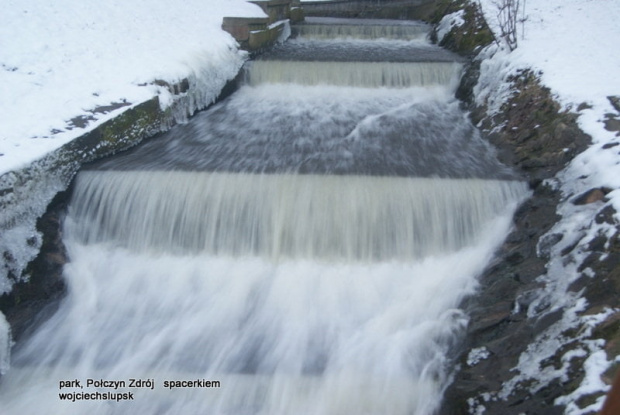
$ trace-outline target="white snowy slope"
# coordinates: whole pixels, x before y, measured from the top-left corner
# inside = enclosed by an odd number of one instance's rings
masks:
[[[566,405],[566,414],[585,414],[600,409],[603,398],[583,409],[576,404],[579,397],[609,388],[601,381],[601,375],[617,357],[608,357],[603,349],[605,343],[587,339],[597,323],[620,311],[616,309],[607,309],[598,314],[586,316],[580,313],[587,309],[587,301],[575,294],[568,293],[567,288],[580,274],[577,269],[588,253],[587,244],[600,233],[610,236],[617,232],[617,226],[595,223],[594,216],[606,205],[611,205],[620,212],[620,154],[614,144],[620,142],[619,134],[605,130],[604,121],[607,113],[620,116],[607,96],[620,96],[620,55],[614,46],[620,44],[620,2],[612,0],[523,0],[525,23],[518,25],[518,47],[511,53],[508,48],[491,45],[481,52],[482,61],[480,81],[475,90],[477,103],[486,103],[491,113],[499,109],[511,92],[507,78],[521,69],[531,69],[540,75],[542,83],[550,88],[556,99],[565,109],[577,113],[580,128],[592,137],[592,144],[548,184],[560,189],[564,199],[557,212],[563,217],[548,233],[564,234],[563,240],[552,248],[546,276],[540,278],[545,286],[538,299],[529,307],[528,315],[536,316],[536,308],[541,302],[550,303],[547,313],[562,308],[566,310],[563,319],[540,336],[521,357],[519,365],[515,369],[515,377],[497,394],[485,394],[484,399],[500,399],[509,396],[512,389],[520,380],[533,379],[531,392],[535,393],[555,378],[566,378],[571,359],[578,357],[586,358],[583,367],[585,378],[577,390],[558,399],[555,403]],[[542,370],[541,362],[546,358],[553,356],[567,339],[561,335],[567,328],[580,326],[581,349],[568,352],[562,357],[563,367],[557,370]],[[571,201],[575,196],[596,187],[606,187],[613,190],[606,197],[607,201],[577,207]],[[497,2],[493,0],[480,0],[487,21],[495,33],[499,33],[497,21]],[[576,243],[574,262],[562,261],[560,251]],[[459,23],[457,14],[444,19],[443,25],[447,27]],[[485,409],[483,405],[471,407],[472,413],[479,413]],[[584,109],[577,110],[581,103],[587,104]]]
[[[577,111],[577,107],[584,102],[592,108],[579,111],[579,122],[581,129],[592,137],[594,145],[574,161],[569,169],[575,178],[585,175],[589,176],[583,187],[603,185],[616,189],[620,187],[620,168],[618,157],[608,157],[607,152],[598,151],[603,144],[619,141],[614,132],[605,131],[603,122],[606,113],[617,113],[607,96],[620,96],[620,55],[614,48],[620,41],[620,2],[613,0],[529,0],[526,4],[524,26],[519,25],[518,47],[510,54],[507,50],[497,51],[493,57],[483,63],[483,75],[477,92],[480,103],[495,91],[492,87],[504,81],[508,75],[514,74],[519,68],[531,68],[541,72],[541,81],[554,92],[557,101],[567,109]],[[481,1],[487,19],[496,32],[496,7],[493,0]],[[620,195],[615,192],[609,196],[614,200],[614,206],[620,208]]]
[[[84,133],[84,129],[68,129],[68,123],[73,117],[93,115],[88,111],[114,102],[138,104],[158,94],[167,94],[165,89],[152,84],[156,80],[175,82],[192,75],[212,72],[214,95],[219,92],[220,77],[233,77],[244,60],[232,36],[221,30],[222,18],[226,16],[265,16],[260,7],[242,0],[186,0],[179,2],[160,0],[103,0],[93,1],[57,0],[53,2],[38,0],[3,0],[0,16],[0,174],[22,167]],[[91,129],[128,107],[124,107],[116,112],[103,115],[86,128]],[[160,96],[165,106],[167,97]]]

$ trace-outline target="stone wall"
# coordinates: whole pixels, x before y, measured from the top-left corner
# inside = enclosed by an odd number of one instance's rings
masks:
[[[478,81],[480,61],[475,54],[494,40],[474,2],[460,1],[443,1],[442,12],[435,17],[435,23],[444,15],[464,9],[464,26],[453,28],[440,44],[471,59],[457,94],[471,112],[471,117],[498,149],[501,160],[517,169],[530,184],[533,196],[516,211],[513,230],[499,251],[495,260],[480,278],[479,293],[462,304],[471,318],[463,343],[455,353],[457,370],[452,384],[446,392],[442,415],[466,415],[484,409],[484,414],[496,415],[543,414],[564,414],[564,407],[555,404],[555,399],[576,389],[585,376],[583,365],[587,355],[573,358],[567,363],[562,357],[569,351],[582,349],[585,341],[604,339],[610,360],[620,353],[619,318],[614,314],[592,331],[576,327],[559,334],[569,340],[540,366],[540,371],[565,369],[567,378],[556,378],[532,392],[536,379],[525,379],[516,383],[510,394],[504,396],[498,392],[514,375],[519,359],[533,342],[564,317],[566,309],[546,310],[549,305],[541,302],[535,315],[528,314],[528,309],[544,285],[539,278],[547,273],[550,249],[564,236],[548,232],[560,219],[558,212],[559,203],[566,203],[559,189],[551,185],[556,175],[590,143],[590,137],[582,132],[576,122],[577,114],[561,110],[548,89],[541,85],[536,73],[525,69],[509,79],[512,95],[497,114],[489,115],[485,107],[477,106],[473,98],[473,87]],[[591,253],[579,268],[580,273],[587,267],[593,270],[595,277],[583,275],[568,290],[572,293],[582,292],[589,304],[583,315],[598,313],[605,307],[617,307],[620,290],[620,238],[618,232],[593,239],[586,247]],[[609,189],[592,189],[573,200],[573,204],[588,203],[601,203]],[[614,225],[613,210],[608,205],[596,215],[594,222]],[[604,393],[594,391],[576,403],[583,408],[592,403]],[[564,248],[561,260],[572,261],[577,244]],[[483,359],[473,359],[471,352],[484,351]],[[610,371],[605,380],[610,382],[614,375]]]

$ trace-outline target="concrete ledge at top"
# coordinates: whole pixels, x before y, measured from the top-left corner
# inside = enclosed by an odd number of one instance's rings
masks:
[[[283,23],[278,25],[274,25],[270,27],[265,30],[251,32],[247,44],[247,49],[250,51],[257,51],[272,45],[275,43],[282,33],[284,28],[284,20]]]
[[[331,1],[303,1],[304,16],[321,17],[369,18],[419,20],[428,21],[441,3],[439,0],[333,0]]]

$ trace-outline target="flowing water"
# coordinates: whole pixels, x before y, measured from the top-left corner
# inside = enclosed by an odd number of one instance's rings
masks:
[[[452,369],[448,353],[468,320],[457,307],[462,299],[475,291],[476,279],[508,232],[513,211],[528,191],[499,161],[452,97],[461,66],[457,58],[425,43],[423,24],[311,19],[297,30],[301,36],[248,64],[245,84],[229,98],[180,127],[122,155],[99,163],[79,174],[64,227],[64,238],[71,260],[64,272],[69,292],[56,313],[14,352],[12,367],[0,386],[0,412],[10,414],[317,414],[430,415],[437,408]],[[172,390],[165,381],[189,381]],[[128,397],[134,400],[84,400]],[[131,379],[150,380],[143,384],[131,384]],[[77,402],[60,399],[67,392]]]

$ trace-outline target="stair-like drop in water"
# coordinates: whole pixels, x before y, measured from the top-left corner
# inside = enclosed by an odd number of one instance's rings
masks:
[[[333,39],[337,38],[354,39],[386,39],[409,40],[422,40],[427,37],[429,30],[429,26],[421,22],[413,21],[389,21],[377,19],[347,19],[320,17],[307,17],[305,21],[295,26],[295,33],[304,38],[317,39]]]
[[[63,235],[71,259],[64,272],[69,291],[56,312],[16,349],[11,369],[0,385],[0,413],[124,414],[347,415],[430,415],[437,409],[452,370],[449,352],[468,319],[458,307],[463,298],[476,290],[476,280],[509,230],[513,211],[527,195],[527,186],[502,166],[452,96],[461,66],[442,51],[414,40],[393,45],[385,41],[311,41],[301,38],[273,51],[248,67],[248,83],[222,103],[145,145],[82,171],[76,180]],[[359,28],[341,20],[338,27],[300,28],[301,37],[332,35],[382,37],[413,28]],[[333,58],[346,49],[345,65]]]
[[[467,179],[450,180],[426,178],[277,174],[213,173],[169,171],[90,171],[82,173],[78,179],[69,223],[77,226],[70,232],[85,244],[106,243],[121,246],[137,252],[168,252],[180,255],[193,254],[235,256],[257,256],[275,261],[297,259],[365,262],[395,260],[409,261],[457,251],[468,246],[480,236],[488,219],[502,213],[507,205],[518,200],[524,192],[524,184],[510,181]]]

